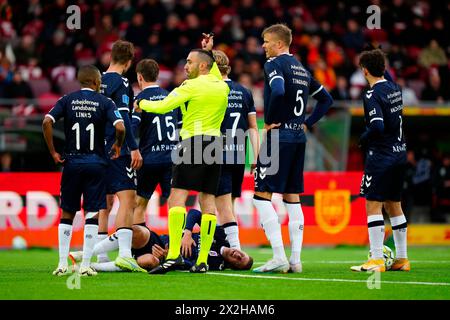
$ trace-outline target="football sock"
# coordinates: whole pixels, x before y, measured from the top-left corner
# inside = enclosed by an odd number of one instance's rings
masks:
[[[108,234],[105,232],[99,232],[97,236],[97,242],[95,247],[94,248],[94,255],[96,254],[95,249],[99,243],[101,243],[104,239],[108,238]],[[97,261],[100,262],[108,261],[109,260],[106,250],[105,252],[101,252],[97,254]]]
[[[112,262],[97,263],[93,263],[92,266],[96,271],[111,272],[121,271],[121,269],[120,268],[116,266],[114,261],[110,261]]]
[[[106,237],[106,238],[99,242],[95,245],[93,254],[99,256],[103,253],[107,258],[107,252],[114,251],[112,250],[117,250],[119,247],[118,237],[115,232],[109,236]]]
[[[132,229],[130,228],[121,228],[117,229],[116,234],[118,238],[119,250],[119,257],[127,258],[131,258],[132,256],[131,252],[132,240]]]
[[[296,264],[300,263],[301,252],[302,248],[303,237],[304,221],[304,217],[302,209],[300,202],[296,203],[291,203],[285,202],[289,217],[289,221],[288,226],[291,245],[291,256],[289,260],[290,264]]]
[[[168,254],[166,259],[176,259],[180,254],[182,235],[185,227],[186,219],[186,207],[173,207],[169,209],[168,225],[169,223],[169,247]]]
[[[72,234],[72,220],[68,219],[61,219],[59,224],[58,227],[58,232],[59,254],[59,262],[58,266],[63,267],[61,266],[67,267],[68,265],[67,259],[69,254],[70,249],[70,245]]]
[[[278,220],[278,216],[271,202],[271,201],[257,197],[260,199],[253,198],[254,204],[258,211],[260,218],[260,222],[265,232],[266,236],[270,243],[273,251],[273,258],[276,259],[288,260],[285,253],[281,231],[281,226]]]
[[[222,226],[226,235],[226,238],[229,243],[231,248],[235,248],[239,250],[241,250],[241,248],[239,238],[239,231],[238,226],[236,222],[229,222],[231,223],[226,223]]]
[[[383,258],[383,244],[385,233],[384,222],[383,215],[379,214],[375,214],[377,215],[372,215],[368,216],[368,228],[369,238],[371,257],[373,259],[379,259]]]
[[[395,246],[396,250],[396,258],[407,258],[407,220],[403,214],[400,216],[390,218],[394,239]]]
[[[81,267],[89,267],[94,247],[97,241],[98,227],[98,219],[86,219],[84,230],[83,254],[82,262],[81,263]]]
[[[200,231],[200,249],[196,264],[198,265],[202,263],[206,263],[207,265],[207,260],[211,246],[213,242],[216,227],[217,219],[215,215],[211,214],[202,214],[201,224]]]

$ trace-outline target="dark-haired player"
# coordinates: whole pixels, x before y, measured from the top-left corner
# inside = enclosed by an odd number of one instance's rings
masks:
[[[267,137],[261,146],[255,176],[255,188],[254,203],[259,213],[261,224],[273,250],[273,258],[253,272],[302,272],[301,255],[304,221],[299,194],[303,192],[303,174],[306,139],[304,128],[310,129],[327,111],[332,103],[332,98],[324,87],[318,83],[304,67],[289,51],[289,47],[292,41],[292,34],[290,29],[282,24],[276,24],[265,29],[262,34],[264,41],[263,47],[268,59],[264,66],[265,79],[264,94],[264,118]],[[289,218],[289,232],[291,244],[291,256],[288,262],[284,249],[280,225],[277,214],[271,202],[273,193],[282,193]],[[309,96],[315,97],[317,103],[312,114],[305,120],[307,100]],[[272,148],[272,139],[275,139],[277,131],[271,131],[278,127],[279,141],[278,150]],[[262,161],[261,155],[267,155],[270,161]],[[275,167],[278,160],[279,166],[277,171],[271,166]]]
[[[114,199],[114,195],[118,195],[119,203],[115,226],[119,244],[119,255],[115,262],[120,267],[134,271],[145,271],[140,269],[132,257],[131,252],[132,231],[131,228],[135,203],[136,190],[135,177],[135,169],[139,169],[142,164],[142,157],[137,146],[131,126],[130,115],[130,91],[128,79],[122,76],[131,66],[134,55],[134,47],[132,43],[118,39],[113,45],[111,53],[111,64],[107,70],[102,76],[101,93],[110,98],[114,101],[124,120],[126,131],[126,138],[119,157],[115,162],[110,161],[106,176],[107,182],[107,205],[106,209],[100,212],[99,231],[99,241],[108,241],[107,237],[108,225],[108,218]],[[110,125],[106,129],[106,148],[108,149],[112,142],[112,131]],[[99,256],[99,262],[106,257]]]
[[[170,193],[170,185],[172,174],[172,164],[171,153],[178,142],[178,135],[177,130],[181,121],[181,113],[179,107],[165,114],[157,114],[145,112],[141,113],[135,111],[132,116],[132,126],[135,133],[139,128],[139,148],[144,162],[142,167],[137,173],[137,206],[134,210],[133,223],[138,224],[145,225],[145,213],[147,205],[157,185],[160,185],[163,198],[168,198]],[[136,67],[137,78],[139,86],[142,91],[136,96],[136,99],[146,99],[152,101],[156,101],[164,99],[169,93],[157,84],[157,80],[159,72],[159,67],[156,61],[152,59],[144,59],[139,62]]]
[[[385,267],[383,256],[383,244],[385,232],[382,211],[383,206],[390,217],[396,250],[396,258],[390,270],[410,271],[410,265],[407,255],[407,223],[401,207],[401,196],[406,166],[406,145],[402,129],[402,114],[403,104],[401,87],[392,81],[385,70],[385,54],[379,49],[361,52],[359,63],[364,75],[368,82],[370,87],[365,93],[363,98],[366,127],[366,131],[361,135],[360,144],[366,152],[366,160],[364,174],[362,179],[360,195],[366,198],[366,210],[368,218],[368,228],[371,258],[363,265],[351,267],[352,271],[374,271],[385,272]]]
[[[163,262],[167,254],[167,247],[169,243],[169,235],[159,235],[145,226],[137,225],[132,225],[133,233],[132,251],[133,255],[140,267],[150,270]],[[218,225],[214,235],[214,241],[208,254],[207,261],[210,270],[215,270],[219,271],[229,268],[236,270],[249,270],[253,264],[253,259],[248,254],[241,250],[231,247],[222,228]],[[183,260],[183,264],[179,266],[179,269],[186,270],[190,269],[196,263],[200,248],[200,234],[191,232],[195,225],[201,223],[201,212],[192,208],[187,215],[187,219],[182,242],[181,253]],[[105,262],[103,263],[93,263],[92,266],[97,271],[121,271],[113,262]],[[95,246],[95,252],[105,253],[117,249],[117,246],[101,247]],[[79,251],[70,253],[71,259],[75,262],[79,262],[83,254]]]
[[[111,147],[112,159],[118,159],[125,134],[125,129],[122,118],[113,101],[98,93],[100,87],[101,77],[99,70],[91,65],[80,68],[77,76],[82,89],[62,97],[44,118],[43,125],[44,138],[55,163],[62,163],[64,167],[61,182],[61,201],[62,215],[58,229],[59,253],[59,264],[53,274],[59,276],[67,274],[67,261],[72,233],[72,225],[75,214],[80,210],[81,196],[83,196],[83,207],[85,211],[85,221],[82,263],[78,273],[84,276],[92,276],[97,274],[90,266],[90,262],[97,236],[98,228],[98,211],[105,206],[106,192],[105,177],[109,156],[105,154],[104,138],[105,134],[105,126],[109,123],[114,129],[114,142]],[[62,157],[55,149],[53,142],[53,123],[64,117],[65,147]]]

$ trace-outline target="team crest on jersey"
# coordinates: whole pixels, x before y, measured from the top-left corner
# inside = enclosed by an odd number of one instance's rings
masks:
[[[350,190],[340,189],[336,189],[336,180],[331,180],[329,184],[329,189],[321,190],[316,190],[314,197],[315,209],[315,214],[316,220],[320,228],[325,232],[331,234],[337,234],[346,228],[350,220],[351,198]]]
[[[127,94],[123,94],[122,97],[122,102],[126,104],[129,104],[129,96]]]

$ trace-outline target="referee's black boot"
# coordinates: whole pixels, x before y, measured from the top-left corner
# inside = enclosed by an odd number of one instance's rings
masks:
[[[209,268],[207,264],[205,263],[200,263],[199,265],[195,265],[191,267],[190,272],[193,273],[205,273],[207,272]]]
[[[168,259],[156,267],[149,271],[148,270],[148,274],[164,274],[170,271],[176,270],[178,269],[182,269],[184,265],[184,261],[180,254],[177,259]]]

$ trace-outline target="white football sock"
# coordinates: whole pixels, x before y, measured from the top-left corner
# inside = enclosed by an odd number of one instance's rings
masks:
[[[285,202],[289,217],[289,221],[288,226],[291,245],[291,256],[289,260],[290,264],[296,264],[300,263],[303,238],[304,222],[304,217],[301,205],[300,203],[289,203]]]
[[[400,216],[390,218],[394,239],[395,246],[396,250],[396,258],[407,258],[407,220],[403,214]]]
[[[273,250],[273,258],[277,259],[288,260],[285,253],[281,231],[281,226],[278,220],[278,216],[271,202],[272,201],[264,200],[253,199],[254,204],[258,211],[260,218],[260,222],[270,243]]]
[[[117,238],[118,236],[119,250],[119,256],[122,257],[127,258],[131,258],[132,256],[131,252],[132,240],[132,229],[128,228],[121,228],[116,231]]]
[[[118,249],[119,247],[118,237],[117,237],[116,233],[114,233],[109,236],[96,244],[94,248],[94,252],[93,253],[94,255],[107,254],[107,252],[110,252]]]
[[[81,267],[89,267],[90,265],[91,258],[93,254],[94,247],[97,241],[98,228],[98,224],[85,224],[84,229],[83,255],[82,261],[81,263]]]
[[[231,248],[235,248],[239,250],[241,250],[241,248],[239,238],[239,230],[236,222],[230,222],[232,223],[228,223],[224,224],[223,228],[226,235],[226,238],[229,243]]]
[[[372,215],[368,216],[368,228],[370,248],[372,259],[379,259],[383,258],[383,246],[385,231],[383,215],[378,214],[376,215]]]
[[[114,261],[110,261],[112,262],[96,263],[92,263],[91,266],[97,271],[110,272],[114,272],[121,271],[121,269],[120,268],[116,266]]]
[[[107,251],[97,253],[96,251],[97,245],[103,241],[103,240],[108,238],[108,234],[106,233],[99,233],[97,236],[97,242],[95,247],[94,248],[94,255],[97,255],[97,262],[105,262],[109,261],[109,258],[107,254]]]
[[[59,254],[59,262],[58,267],[67,267],[68,265],[67,259],[69,254],[70,249],[70,245],[72,234],[72,225],[70,224],[60,223],[58,226],[58,232]]]

